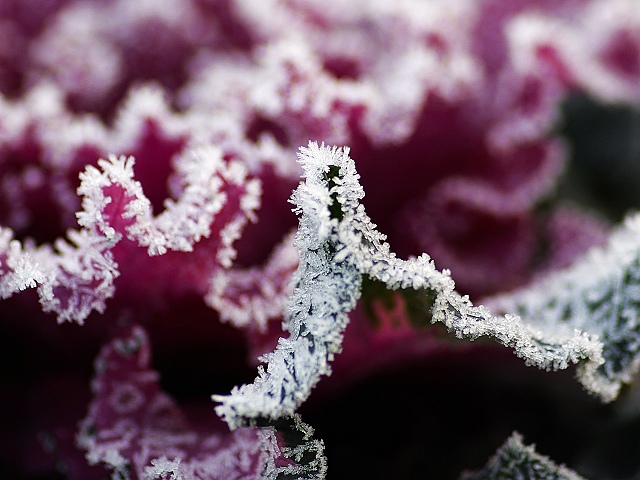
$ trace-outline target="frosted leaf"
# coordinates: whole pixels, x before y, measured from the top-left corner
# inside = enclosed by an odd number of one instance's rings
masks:
[[[190,151],[178,161],[176,167],[185,186],[178,201],[166,200],[164,211],[155,218],[152,213],[151,203],[144,194],[140,183],[133,178],[133,157],[128,158],[111,156],[108,161],[102,160],[98,162],[102,172],[90,166],[81,175],[82,184],[78,192],[84,196],[83,205],[84,211],[78,214],[79,224],[86,227],[95,224],[107,238],[116,243],[123,234],[140,245],[147,247],[149,255],[161,255],[170,250],[189,252],[200,239],[210,235],[210,225],[226,201],[226,196],[222,191],[223,180],[243,185],[246,176],[244,172],[237,173],[233,163],[227,166],[222,159],[222,152],[212,147],[202,147]],[[259,190],[250,192],[253,201],[245,200],[245,211],[251,215],[257,206]],[[223,241],[226,246],[231,246],[236,235],[227,235]],[[112,214],[106,212],[113,201],[116,209]]]
[[[611,398],[610,390],[592,381],[598,368],[603,364],[602,343],[595,332],[585,333],[576,327],[556,330],[540,328],[539,322],[528,322],[516,315],[494,316],[485,306],[474,306],[467,297],[457,293],[448,271],[438,271],[427,254],[408,260],[400,260],[392,252],[365,212],[360,200],[364,195],[354,163],[348,155],[348,149],[330,148],[311,142],[307,148],[300,148],[299,160],[305,171],[306,181],[291,195],[298,213],[302,213],[296,241],[300,254],[300,264],[293,278],[295,287],[287,307],[284,325],[290,337],[280,339],[275,351],[261,358],[267,365],[266,370],[260,366],[255,383],[234,388],[229,396],[213,396],[220,404],[215,410],[233,428],[265,418],[274,419],[292,415],[301,403],[306,400],[322,375],[331,374],[330,362],[340,350],[344,330],[348,322],[347,314],[353,309],[360,296],[363,276],[384,284],[389,289],[414,290],[418,296],[424,296],[429,309],[423,313],[432,323],[441,322],[458,337],[473,340],[481,336],[490,336],[511,349],[528,364],[549,370],[566,368],[571,364],[581,362],[581,375],[586,386],[606,400]]]
[[[431,323],[442,322],[460,338],[476,339],[481,336],[491,336],[506,346],[510,347],[529,364],[548,369],[566,368],[570,364],[586,359],[585,370],[591,372],[603,361],[600,354],[601,344],[595,337],[572,330],[560,333],[544,333],[532,327],[515,315],[495,316],[485,307],[472,305],[468,298],[457,293],[448,271],[438,271],[429,256],[424,254],[415,259],[401,260],[389,251],[389,247],[357,201],[361,193],[353,162],[349,159],[347,165],[340,165],[340,170],[346,173],[335,196],[341,204],[344,218],[337,227],[337,259],[345,260],[355,266],[361,274],[369,275],[372,279],[385,283],[388,289],[409,288],[420,291],[431,299]],[[316,154],[318,147],[311,144],[307,154]]]
[[[307,175],[307,181],[294,194],[293,199],[302,215],[296,241],[300,254],[300,263],[293,280],[295,287],[286,309],[285,329],[290,332],[289,338],[280,340],[276,350],[262,358],[268,363],[267,370],[260,368],[259,376],[253,384],[234,389],[230,396],[214,396],[214,400],[221,402],[215,411],[226,420],[232,429],[247,424],[253,424],[264,418],[273,420],[285,416],[292,416],[298,407],[309,395],[313,387],[322,376],[331,373],[329,363],[340,350],[343,331],[348,321],[347,312],[354,308],[359,295],[361,276],[355,267],[345,262],[335,261],[337,219],[332,217],[331,207],[337,202],[332,197],[332,192],[325,187],[325,182],[340,181],[331,169],[333,158],[347,153],[337,150],[322,149],[317,157],[303,151],[299,157]]]
[[[309,138],[322,138],[332,143],[341,143],[347,141],[349,129],[349,117],[364,105],[371,103],[376,96],[370,85],[343,80],[338,80],[323,71],[321,58],[310,49],[306,41],[295,34],[267,46],[260,58],[261,69],[256,72],[258,79],[250,93],[250,102],[261,116],[276,120],[284,126],[289,143],[295,146]]]
[[[258,480],[267,466],[267,452],[263,451],[262,440],[256,430],[242,429],[230,433],[214,416],[214,423],[193,427],[175,401],[160,388],[158,374],[151,369],[151,355],[149,338],[141,327],[136,325],[123,328],[102,350],[95,363],[96,375],[92,383],[93,398],[76,438],[77,445],[86,452],[85,457],[90,465],[103,464],[112,471],[112,478],[120,480],[193,480],[197,479],[218,480],[237,478]]]
[[[607,102],[637,102],[639,98],[640,73],[638,69],[640,41],[637,32],[640,25],[640,9],[637,0],[597,0],[587,3],[584,7],[566,18],[559,18],[541,13],[526,12],[514,17],[507,23],[505,31],[513,64],[519,70],[532,72],[544,70],[559,76],[562,81],[572,84]]]
[[[491,458],[483,469],[473,472],[464,472],[459,480],[487,480],[510,479],[545,480],[585,480],[581,476],[562,465],[557,465],[548,458],[537,453],[534,446],[528,446],[523,444],[521,435],[515,431],[498,450],[495,455]]]
[[[576,329],[587,332],[598,337],[603,344],[602,351],[604,362],[596,371],[578,369],[579,378],[588,390],[598,393],[606,402],[615,399],[622,384],[630,382],[640,367],[640,325],[638,318],[640,302],[640,213],[627,218],[623,227],[613,234],[605,247],[593,249],[582,259],[567,269],[553,274],[528,288],[487,300],[494,310],[515,312],[525,317],[532,327],[544,331],[568,331]]]
[[[179,75],[195,50],[211,43],[219,34],[216,27],[202,15],[202,11],[190,2],[174,0],[160,4],[152,1],[141,1],[132,6],[130,2],[119,0],[107,3],[83,2],[61,3],[55,8],[41,32],[35,31],[37,35],[24,47],[26,62],[21,67],[26,69],[31,85],[44,78],[57,83],[73,102],[95,111],[105,107],[137,80],[153,78],[172,85],[172,76]],[[153,34],[153,43],[148,43],[150,30]]]
[[[331,374],[330,362],[340,350],[344,330],[348,322],[347,314],[354,308],[361,294],[361,285],[365,275],[393,290],[412,289],[425,297],[430,309],[423,314],[433,323],[442,322],[458,337],[473,340],[481,336],[491,336],[523,358],[527,364],[546,369],[562,369],[584,360],[582,371],[589,378],[602,363],[602,344],[596,336],[571,329],[555,332],[545,331],[528,324],[516,315],[494,316],[486,307],[473,305],[468,298],[457,293],[448,271],[438,271],[427,254],[406,261],[398,259],[367,216],[360,201],[364,195],[354,163],[348,155],[348,149],[330,148],[311,142],[307,148],[301,148],[299,158],[307,179],[291,196],[301,217],[295,242],[300,252],[300,263],[293,280],[295,287],[287,307],[284,328],[291,333],[287,339],[281,338],[274,352],[261,358],[267,363],[266,370],[261,366],[255,383],[234,388],[229,396],[213,396],[220,404],[215,410],[232,428],[255,423],[260,419],[275,419],[293,414],[322,376]]]
[[[98,167],[88,165],[80,175],[80,185],[77,192],[82,198],[82,208],[76,215],[80,229],[68,231],[66,237],[57,239],[52,247],[46,244],[39,247],[13,239],[13,231],[7,228],[0,229],[0,294],[3,299],[27,288],[37,288],[44,311],[57,313],[58,322],[73,321],[82,324],[92,311],[104,312],[107,300],[115,294],[114,280],[122,273],[116,261],[117,246],[126,239],[129,245],[146,247],[149,256],[160,255],[169,251],[192,252],[197,244],[212,237],[206,248],[209,261],[197,260],[209,276],[214,268],[231,266],[235,255],[234,245],[248,221],[255,220],[255,212],[260,204],[261,187],[258,180],[249,178],[247,169],[237,160],[225,160],[221,149],[211,146],[202,146],[189,150],[176,160],[172,186],[178,199],[166,199],[163,212],[153,215],[151,201],[145,196],[141,183],[134,178],[134,157],[114,156],[98,161]]]
[[[60,239],[55,243],[55,251],[47,246],[36,248],[27,241],[24,247],[19,241],[14,239],[11,230],[4,228],[0,230],[0,294],[4,299],[28,288],[36,288],[44,311],[57,313],[58,322],[73,321],[82,324],[84,320],[93,310],[104,311],[105,301],[114,294],[113,280],[118,276],[117,266],[109,250],[111,244],[102,237],[86,230],[68,232],[68,241]]]
[[[106,307],[106,300],[112,297],[115,292],[114,281],[119,275],[118,267],[109,249],[114,245],[108,238],[88,230],[70,230],[67,235],[70,242],[59,239],[55,244],[58,254],[48,260],[52,273],[52,278],[44,283],[38,288],[41,303],[45,312],[55,312],[59,323],[66,321],[75,321],[81,325],[93,310],[103,313]]]
[[[62,12],[34,43],[30,53],[36,69],[53,72],[52,78],[62,90],[69,94],[79,96],[87,102],[107,95],[121,79],[123,67],[123,60],[118,50],[109,42],[105,42],[101,37],[98,18],[102,17],[99,12],[86,6],[80,6]]]

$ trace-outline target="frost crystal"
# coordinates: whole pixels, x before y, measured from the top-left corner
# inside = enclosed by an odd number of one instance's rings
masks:
[[[113,280],[118,276],[117,266],[109,250],[111,244],[103,237],[87,230],[68,231],[69,242],[59,239],[55,244],[56,252],[47,246],[36,248],[28,242],[23,249],[19,241],[13,239],[13,232],[3,227],[0,231],[0,293],[4,299],[28,288],[36,288],[44,311],[57,313],[58,322],[71,321],[82,323],[92,310],[104,311],[106,299],[110,298],[114,292]]]
[[[322,440],[313,439],[314,429],[304,423],[299,415],[296,414],[292,417],[283,418],[276,422],[274,427],[265,428],[260,431],[264,450],[268,453],[266,466],[262,476],[267,480],[283,480],[287,479],[306,480],[324,479],[327,471],[327,461],[324,455],[324,444]],[[294,462],[286,465],[277,466],[273,459],[284,458]],[[287,445],[281,447],[277,437],[277,433],[281,434]]]
[[[597,337],[574,329],[555,331],[541,329],[515,315],[494,316],[486,307],[472,305],[468,298],[457,293],[448,271],[438,271],[427,254],[406,261],[397,258],[366,214],[360,201],[364,195],[354,163],[348,155],[348,149],[330,148],[311,142],[308,148],[302,148],[298,157],[307,177],[292,196],[297,212],[302,214],[296,242],[300,252],[300,265],[294,276],[295,288],[288,306],[284,328],[291,333],[288,339],[280,339],[276,351],[261,358],[267,363],[267,369],[259,368],[259,375],[254,383],[233,389],[229,396],[214,396],[214,400],[221,402],[216,411],[232,428],[255,423],[260,419],[275,419],[293,414],[322,376],[331,374],[330,362],[340,350],[343,333],[348,321],[347,315],[354,307],[361,294],[361,286],[364,275],[384,284],[389,290],[412,289],[425,296],[431,311],[424,311],[425,318],[430,315],[432,323],[442,322],[459,337],[473,340],[481,336],[491,336],[523,358],[527,364],[546,369],[563,369],[582,360],[582,382],[590,389],[608,400],[608,392],[592,381],[596,370],[602,363],[602,344]]]
[[[583,480],[585,479],[566,467],[557,465],[548,458],[537,453],[533,446],[527,446],[522,443],[522,437],[515,431],[500,448],[483,469],[470,473],[464,473],[459,480],[486,480],[511,479],[544,480]]]
[[[15,293],[29,288],[33,288],[44,281],[44,274],[39,271],[38,267],[33,261],[28,251],[23,251],[21,244],[17,241],[12,239],[13,235],[10,229],[0,227],[0,297],[7,298]]]
[[[165,456],[151,461],[152,466],[145,467],[144,474],[144,478],[150,480],[160,479],[165,480],[183,480],[184,478],[179,469],[180,459],[169,460]]]

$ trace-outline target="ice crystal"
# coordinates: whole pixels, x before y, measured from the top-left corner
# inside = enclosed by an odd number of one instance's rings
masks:
[[[147,479],[178,480],[182,480],[184,478],[179,469],[181,459],[169,460],[164,456],[151,461],[152,466],[145,467],[144,475]]]
[[[12,239],[13,233],[8,229],[2,229],[1,275],[0,286],[3,298],[7,298],[28,288],[37,288],[43,310],[55,312],[58,317],[58,322],[73,321],[80,323],[94,310],[101,312],[105,309],[105,301],[113,295],[114,291],[113,281],[118,275],[117,267],[109,250],[111,243],[103,237],[88,231],[70,231],[68,235],[69,242],[59,239],[55,245],[56,253],[46,246],[39,248],[29,244],[24,249],[17,240]]]

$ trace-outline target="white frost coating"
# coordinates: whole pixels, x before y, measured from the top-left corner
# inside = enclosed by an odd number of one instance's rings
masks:
[[[268,321],[283,316],[285,302],[291,293],[289,278],[298,265],[299,257],[293,241],[293,234],[290,234],[278,245],[265,265],[243,269],[218,270],[214,274],[205,300],[210,307],[218,311],[221,321],[230,323],[239,328],[254,328],[261,332],[266,332]]]
[[[148,480],[160,479],[173,480],[183,480],[184,478],[180,470],[180,465],[181,459],[179,458],[172,460],[168,460],[165,456],[159,457],[161,458],[151,460],[152,466],[145,467],[144,474],[144,478]]]
[[[73,321],[82,324],[93,310],[103,313],[106,307],[106,300],[112,297],[115,292],[114,281],[119,275],[118,267],[110,251],[113,243],[93,230],[70,230],[67,235],[69,242],[58,239],[54,245],[59,254],[52,257],[43,258],[42,262],[49,262],[51,275],[38,289],[43,311],[56,313],[58,322]]]
[[[320,480],[326,478],[327,466],[327,460],[324,454],[324,441],[313,438],[314,429],[303,422],[300,416],[297,414],[290,418],[284,419],[277,428],[270,427],[262,428],[258,433],[261,439],[262,447],[267,462],[262,477],[266,480],[278,480],[284,478],[295,478],[299,480]],[[293,445],[280,448],[276,434],[276,430],[283,433],[283,437],[294,438]],[[276,466],[275,459],[283,457],[295,461],[293,465]]]
[[[108,161],[102,159],[98,163],[102,171],[90,165],[81,175],[82,184],[77,192],[83,195],[83,211],[77,214],[79,224],[86,227],[96,225],[109,240],[116,243],[121,237],[112,224],[118,220],[103,218],[103,210],[113,199],[105,193],[105,189],[118,189],[123,198],[118,200],[126,203],[122,221],[132,223],[126,226],[127,237],[148,248],[149,255],[162,255],[169,250],[190,252],[197,242],[211,234],[211,225],[216,215],[226,203],[227,195],[222,188],[225,181],[247,189],[247,194],[240,200],[245,215],[252,219],[259,202],[260,189],[256,181],[246,181],[246,173],[235,162],[225,163],[220,149],[210,146],[204,146],[190,150],[178,159],[175,166],[183,189],[178,200],[166,199],[164,211],[154,218],[150,200],[144,195],[141,184],[134,179],[133,167],[134,157],[120,157],[110,156]],[[223,239],[225,256],[232,258],[235,253],[228,251],[246,220],[227,225]],[[225,265],[229,266],[230,260],[225,259]]]
[[[260,203],[261,188],[258,180],[249,178],[245,167],[237,161],[224,161],[221,150],[212,146],[202,146],[188,151],[176,161],[174,186],[178,196],[178,200],[165,199],[165,210],[157,216],[153,216],[151,202],[144,194],[140,183],[134,179],[133,158],[111,156],[98,162],[100,169],[89,165],[80,175],[81,184],[76,193],[82,197],[82,210],[76,214],[81,229],[68,231],[66,239],[58,239],[53,246],[47,245],[36,247],[27,241],[24,245],[13,239],[13,231],[7,228],[0,228],[0,298],[6,298],[28,288],[37,288],[43,311],[56,313],[58,322],[72,321],[82,324],[92,311],[104,312],[106,301],[115,294],[114,280],[119,274],[119,269],[110,250],[125,237],[147,248],[149,255],[161,255],[169,250],[191,252],[198,241],[210,236],[217,215],[228,203],[229,192],[237,202],[237,210],[223,220],[217,254],[222,266],[229,267],[235,255],[233,245],[247,221],[255,219],[255,213]]]
[[[360,293],[361,276],[355,267],[345,262],[334,261],[338,219],[331,217],[330,208],[333,201],[330,190],[325,187],[331,165],[337,164],[334,158],[347,153],[337,150],[324,149],[318,151],[325,156],[314,156],[304,151],[298,156],[307,175],[307,182],[299,187],[292,197],[302,215],[295,243],[300,252],[300,263],[293,279],[295,287],[287,306],[284,327],[291,333],[288,339],[281,338],[275,352],[264,356],[262,360],[268,363],[267,370],[259,366],[259,376],[253,384],[234,388],[230,396],[213,396],[214,400],[222,403],[215,410],[234,429],[245,424],[255,424],[258,420],[266,418],[272,420],[285,416],[292,416],[297,408],[308,396],[322,375],[330,375],[329,363],[340,350],[343,332],[348,322],[347,312],[354,308]]]
[[[296,34],[265,47],[260,58],[262,69],[256,73],[258,80],[250,93],[249,103],[265,118],[289,118],[293,121],[285,129],[290,142],[302,141],[310,136],[321,136],[331,142],[339,143],[347,140],[349,131],[348,118],[337,110],[336,104],[347,106],[370,104],[376,92],[366,82],[360,83],[344,80],[337,80],[323,70],[321,60],[304,40]]]
[[[48,246],[36,247],[27,242],[24,247],[18,240],[13,239],[13,232],[6,228],[0,228],[0,298],[7,298],[28,288],[36,288],[44,311],[56,313],[58,322],[73,321],[81,324],[92,310],[104,311],[106,299],[110,298],[114,292],[113,280],[118,276],[117,266],[108,250],[110,244],[103,237],[85,230],[68,232],[68,242],[60,239],[55,244],[55,251]]]
[[[526,289],[487,300],[495,310],[516,312],[528,319],[531,325],[543,331],[579,329],[598,336],[603,343],[604,364],[597,370],[592,378],[585,378],[582,371],[580,380],[590,390],[596,392],[607,402],[615,399],[622,384],[630,382],[640,367],[640,323],[638,319],[640,308],[640,213],[627,218],[623,227],[613,234],[606,247],[593,249],[581,260],[566,270],[556,273]]]
[[[5,299],[20,291],[30,288],[34,288],[45,280],[45,274],[41,270],[38,264],[34,262],[29,251],[23,249],[22,245],[18,241],[13,239],[13,232],[7,228],[0,227],[0,298]]]
[[[347,314],[355,305],[360,296],[363,274],[383,283],[391,290],[413,288],[433,299],[432,322],[442,322],[460,338],[476,339],[480,336],[491,336],[510,348],[528,364],[547,369],[559,369],[583,360],[582,379],[586,386],[606,397],[593,381],[595,371],[602,362],[602,344],[596,337],[574,330],[558,332],[543,331],[526,324],[516,315],[494,316],[484,306],[474,307],[466,296],[461,296],[456,292],[448,271],[438,271],[427,254],[406,261],[398,259],[367,216],[360,201],[364,195],[354,163],[348,156],[348,149],[321,147],[311,141],[308,148],[301,148],[299,160],[305,170],[306,180],[293,194],[292,200],[302,214],[296,241],[300,254],[300,265],[294,277],[295,289],[287,307],[284,327],[291,333],[288,339],[281,338],[275,351],[261,358],[267,363],[267,369],[259,367],[258,377],[253,384],[234,388],[229,396],[213,396],[220,404],[215,411],[228,422],[230,428],[291,415],[308,396],[322,375],[330,375],[330,363],[340,350],[344,329],[348,322]]]
[[[454,290],[454,283],[447,270],[439,271],[427,254],[406,261],[397,258],[384,241],[384,236],[377,231],[359,202],[361,189],[353,161],[345,154],[345,164],[340,165],[342,187],[336,196],[343,206],[344,218],[337,226],[338,239],[336,261],[344,260],[356,267],[358,271],[386,284],[389,289],[410,288],[424,291],[428,295],[434,295],[431,323],[442,322],[460,338],[476,339],[481,336],[491,336],[504,345],[513,349],[527,364],[546,369],[562,369],[581,360],[587,360],[582,366],[582,381],[589,389],[596,369],[603,361],[601,353],[602,345],[596,336],[572,329],[560,332],[541,331],[535,324],[531,325],[515,315],[495,316],[484,306],[473,306],[467,296],[462,296]],[[312,143],[307,151],[313,156],[323,149]],[[607,395],[594,386],[593,391],[602,395]]]
[[[580,475],[562,465],[557,465],[547,457],[539,454],[535,450],[535,445],[529,446],[523,444],[522,436],[515,431],[488,462],[484,468],[475,472],[464,472],[460,480],[495,480],[507,478],[534,480],[585,480]]]

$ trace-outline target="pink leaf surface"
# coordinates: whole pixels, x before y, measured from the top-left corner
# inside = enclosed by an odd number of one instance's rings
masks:
[[[237,479],[261,478],[266,459],[261,449],[261,441],[256,430],[241,430],[231,433],[212,419],[197,428],[192,427],[176,403],[160,389],[158,374],[151,369],[151,355],[149,341],[145,331],[138,326],[126,327],[104,347],[95,363],[97,374],[92,383],[93,398],[77,439],[78,445],[87,451],[86,458],[91,465],[102,463],[123,478],[140,479],[161,478],[172,473],[176,478]]]

